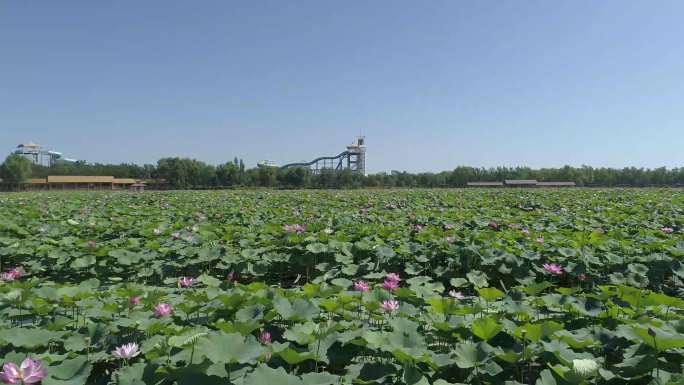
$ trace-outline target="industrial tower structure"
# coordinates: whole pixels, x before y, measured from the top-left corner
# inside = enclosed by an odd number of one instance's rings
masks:
[[[310,168],[314,174],[318,174],[323,170],[348,170],[365,175],[366,165],[366,149],[364,136],[359,136],[355,142],[347,146],[347,150],[335,156],[322,156],[308,162],[289,163],[280,167],[281,170],[298,167],[303,167]],[[262,164],[266,167],[266,161]]]

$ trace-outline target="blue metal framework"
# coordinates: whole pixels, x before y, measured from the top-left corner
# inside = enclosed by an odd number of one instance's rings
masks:
[[[354,172],[365,173],[365,153],[366,149],[363,137],[359,137],[356,143],[347,147],[347,150],[335,156],[322,156],[308,162],[299,162],[291,163],[281,166],[280,169],[283,170],[291,168],[302,167],[310,168],[314,173],[318,173],[324,170],[334,170],[338,171],[345,170],[350,170]]]

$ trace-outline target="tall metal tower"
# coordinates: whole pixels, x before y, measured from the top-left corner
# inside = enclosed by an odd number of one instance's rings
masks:
[[[23,156],[28,159],[34,164],[39,165],[37,164],[42,164],[41,146],[36,144],[32,142],[27,143],[19,144],[15,150],[14,154]]]
[[[356,142],[346,147],[350,155],[349,158],[349,168],[353,171],[355,171],[365,176],[366,153],[365,138],[364,136],[359,136]]]

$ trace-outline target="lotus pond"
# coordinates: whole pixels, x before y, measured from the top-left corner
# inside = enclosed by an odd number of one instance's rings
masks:
[[[632,189],[510,190],[284,191],[101,193],[25,193],[0,195],[0,358],[4,364],[0,380],[8,383],[77,384],[262,384],[297,385],[356,384],[684,384],[684,190]]]

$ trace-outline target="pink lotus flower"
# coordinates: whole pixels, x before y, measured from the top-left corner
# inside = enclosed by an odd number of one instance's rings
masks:
[[[191,235],[187,235],[182,238],[187,242],[192,243],[194,241],[194,237]]]
[[[139,296],[133,296],[131,297],[130,297],[129,301],[132,306],[136,306],[140,304],[141,300],[141,297]]]
[[[451,236],[447,236],[446,239],[446,240],[449,244],[453,244],[455,241],[455,237]]]
[[[386,280],[394,281],[398,282],[402,281],[401,280],[400,276],[396,273],[388,273],[386,276]]]
[[[536,240],[536,242],[540,244],[544,244],[545,241],[543,237],[538,237]]]
[[[495,221],[493,220],[489,222],[488,226],[491,228],[495,230],[499,230],[499,224]]]
[[[384,288],[390,291],[393,291],[399,288],[399,283],[400,282],[387,279],[388,280],[385,280],[382,286]]]
[[[120,359],[129,359],[137,356],[141,353],[137,344],[138,343],[129,343],[118,347],[112,352],[113,356]]]
[[[388,273],[382,287],[390,291],[394,291],[394,290],[398,289],[401,279],[400,276],[396,273]]]
[[[261,332],[259,336],[259,341],[263,344],[267,345],[271,343],[271,341],[272,337],[270,332],[264,330],[264,331]]]
[[[231,282],[235,281],[235,273],[232,271],[228,273],[227,278],[228,281]]]
[[[661,230],[663,233],[668,234],[672,234],[674,231],[675,230],[671,227],[662,227]]]
[[[47,369],[44,368],[41,361],[32,359],[28,357],[23,361],[19,367],[15,364],[10,362],[3,365],[3,371],[0,372],[0,380],[5,383],[10,384],[35,384],[41,382],[47,375]]]
[[[530,232],[528,228],[524,228],[520,231],[526,236],[529,236],[530,234]]]
[[[451,230],[455,228],[455,225],[453,224],[445,224],[444,227],[445,230]]]
[[[457,300],[461,300],[465,298],[465,296],[459,291],[455,291],[457,290],[453,289],[448,292],[448,293],[451,297],[457,299]]]
[[[16,279],[20,278],[24,275],[23,271],[18,268],[13,268],[1,274],[0,275],[0,280],[7,281],[12,281]]]
[[[577,279],[580,281],[584,281],[588,278],[587,277],[585,273],[581,273],[577,275]]]
[[[383,311],[390,312],[398,310],[400,306],[399,302],[395,300],[386,300],[382,302],[381,306],[380,306]]]
[[[559,265],[554,263],[548,264],[550,263],[544,263],[543,266],[544,270],[554,275],[559,275],[563,274],[563,268]]]
[[[93,249],[97,247],[97,243],[95,241],[89,240],[88,242],[87,240],[86,246],[91,249]]]
[[[360,280],[355,282],[354,283],[354,289],[357,291],[361,292],[365,292],[369,291],[370,287],[369,283],[365,282],[367,281]]]
[[[184,276],[179,279],[179,284],[183,287],[191,287],[194,283],[195,279],[190,277],[186,277]]]
[[[291,225],[287,224],[283,226],[284,231],[290,233],[295,233],[300,234],[306,231],[306,225],[294,224]]]
[[[165,303],[161,303],[157,305],[156,305],[154,309],[154,316],[157,317],[161,317],[170,315],[172,312],[172,306],[169,304]]]
[[[425,226],[421,224],[417,224],[412,226],[412,230],[416,232],[420,232],[424,230],[425,228]]]

